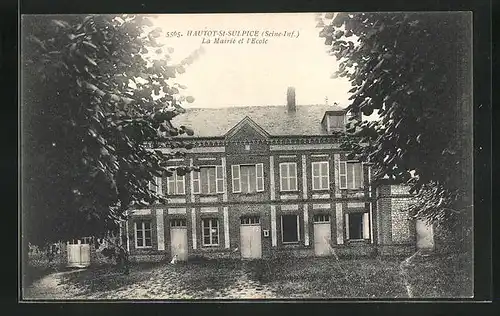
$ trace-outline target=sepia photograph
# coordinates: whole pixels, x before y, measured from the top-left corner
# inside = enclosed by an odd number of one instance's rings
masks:
[[[473,138],[472,12],[324,12],[296,13],[112,14],[21,15],[20,68],[21,189],[20,288],[22,301],[138,301],[360,299],[401,300],[436,299],[470,299],[474,297]]]

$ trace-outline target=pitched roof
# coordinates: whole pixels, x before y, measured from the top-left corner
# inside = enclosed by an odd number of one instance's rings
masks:
[[[222,137],[231,129],[247,116],[272,136],[313,135],[324,135],[326,133],[321,124],[325,111],[342,111],[343,108],[333,105],[296,105],[296,112],[288,112],[286,106],[282,105],[278,106],[253,106],[217,108],[186,108],[186,113],[179,115],[172,120],[172,123],[177,126],[184,125],[194,129],[194,137]]]

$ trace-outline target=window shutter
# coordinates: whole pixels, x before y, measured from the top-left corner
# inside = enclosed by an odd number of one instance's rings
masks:
[[[345,215],[345,226],[346,238],[347,240],[350,239],[349,230],[349,215],[347,212]]]
[[[200,192],[200,172],[196,171],[192,171],[192,175],[193,189],[194,194],[199,194]]]
[[[370,237],[370,229],[369,220],[369,213],[367,212],[363,214],[363,224],[362,222],[363,228],[363,239],[369,239]]]
[[[156,177],[156,181],[157,189],[156,187],[157,192],[159,195],[163,195],[162,184],[162,178],[160,177]]]
[[[149,189],[150,190],[156,193],[157,192],[157,188],[155,186],[153,182],[149,181],[148,183]]]
[[[219,193],[223,193],[224,191],[224,186],[223,167],[221,166],[216,166],[216,192]]]
[[[364,179],[365,165],[364,163],[360,163],[361,167],[360,166],[361,170],[360,180],[361,186],[359,187],[363,188],[365,187],[364,183]],[[367,167],[366,169],[368,169]]]
[[[259,191],[264,191],[264,184],[263,169],[263,165],[261,162],[260,164],[256,164],[256,184],[257,186],[256,191],[261,192]]]
[[[339,161],[339,179],[340,183],[339,185],[340,189],[347,189],[347,164],[345,161],[341,161],[340,163]]]
[[[240,166],[238,165],[232,165],[232,191],[235,193],[237,193],[241,192],[240,172]]]

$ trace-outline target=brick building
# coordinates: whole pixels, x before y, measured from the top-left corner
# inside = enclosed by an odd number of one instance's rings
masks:
[[[408,219],[406,205],[410,196],[402,186],[386,185],[374,187],[371,182],[371,167],[368,163],[346,160],[346,155],[339,148],[338,140],[330,135],[333,130],[344,130],[348,113],[340,107],[329,105],[295,105],[295,90],[289,88],[286,106],[271,106],[192,109],[174,119],[173,124],[191,126],[196,134],[192,139],[195,145],[184,158],[170,161],[170,165],[194,165],[200,167],[200,171],[181,176],[158,178],[156,189],[168,197],[167,205],[155,205],[148,208],[130,210],[131,218],[120,227],[127,235],[126,242],[132,258],[136,260],[166,260],[176,255],[182,261],[192,256],[250,258],[267,258],[286,255],[303,256],[323,256],[335,253],[340,256],[411,253],[417,245],[416,235],[432,233],[429,229]],[[419,242],[425,246],[432,245],[432,241],[420,238]]]

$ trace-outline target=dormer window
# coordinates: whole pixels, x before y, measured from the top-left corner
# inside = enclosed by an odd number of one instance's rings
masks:
[[[327,133],[337,132],[341,131],[345,131],[346,123],[346,115],[345,111],[326,111],[323,118],[322,123],[323,126]]]

